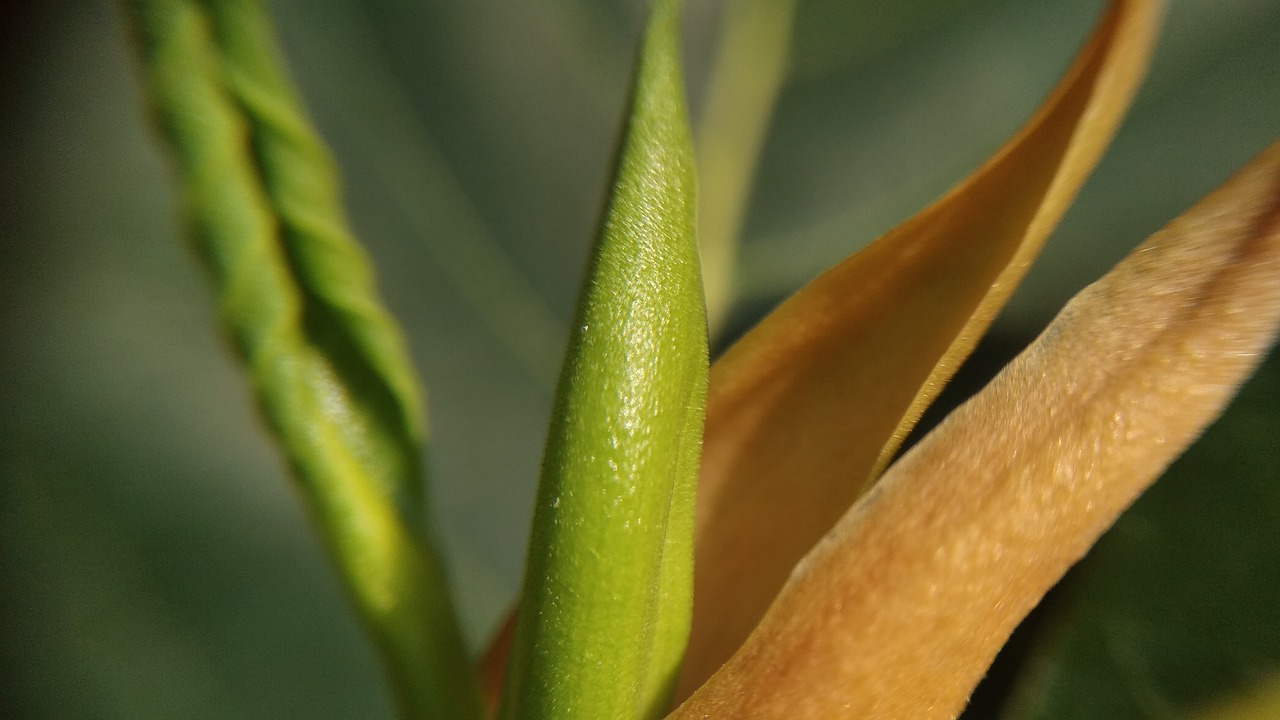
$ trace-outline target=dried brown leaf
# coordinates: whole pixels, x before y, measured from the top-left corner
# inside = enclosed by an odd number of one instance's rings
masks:
[[[969,179],[911,220],[812,282],[775,311],[713,366],[699,491],[694,623],[678,696],[687,697],[741,644],[780,589],[792,567],[856,500],[1001,308],[1110,141],[1145,70],[1159,22],[1161,3],[1151,0],[1114,1],[1066,76],[1028,125]]]
[[[954,718],[1012,629],[1110,524],[1216,416],[1274,341],[1280,318],[1280,147],[1278,143],[1193,209],[1148,240],[1108,275],[1076,297],[1037,341],[983,390],[910,451],[800,564],[745,646],[671,718],[694,718],[920,720]]]

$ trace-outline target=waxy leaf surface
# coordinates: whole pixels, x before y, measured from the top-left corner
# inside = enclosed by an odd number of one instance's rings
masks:
[[[691,611],[693,506],[707,378],[707,331],[694,225],[694,170],[678,57],[678,2],[659,0],[653,7],[635,75],[632,103],[600,234],[589,267],[554,410],[537,499],[522,597],[499,716],[505,718],[649,718],[666,711],[686,641]]]

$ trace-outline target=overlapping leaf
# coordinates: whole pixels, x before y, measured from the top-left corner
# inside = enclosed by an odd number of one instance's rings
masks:
[[[802,562],[746,645],[671,718],[952,718],[1020,619],[1115,519],[1214,418],[1275,339],[1280,311],[1280,143],[1191,210],[1147,241],[1106,277],[1077,296],[1038,340],[990,384],[908,453]]]
[[[695,619],[679,695],[691,693],[747,636],[796,562],[859,496],[1004,303],[1104,149],[1125,112],[1150,55],[1162,5],[1154,0],[1115,0],[1062,82],[1024,130],[965,182],[929,208],[801,290],[726,353],[712,368],[706,431],[706,449],[699,487]]]

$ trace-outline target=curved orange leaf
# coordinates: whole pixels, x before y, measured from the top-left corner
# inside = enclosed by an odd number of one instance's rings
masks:
[[[795,563],[856,500],[1003,305],[1109,142],[1139,83],[1153,45],[1162,5],[1155,0],[1118,0],[1112,3],[1066,76],[1028,125],[976,173],[932,206],[802,289],[726,353],[712,368],[703,465],[699,488],[694,624],[678,697],[686,697],[737,648],[763,613]]]
[[[670,718],[924,720],[953,718],[1017,623],[1115,519],[1212,420],[1274,341],[1280,320],[1280,147],[1279,143],[1208,198],[1142,245],[1113,271],[1075,298],[1037,341],[983,390],[906,455],[801,563],[743,649]]]

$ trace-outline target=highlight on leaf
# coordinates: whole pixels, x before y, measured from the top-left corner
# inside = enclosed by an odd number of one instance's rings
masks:
[[[734,300],[739,238],[759,157],[773,111],[785,78],[797,0],[738,0],[725,5],[723,22],[709,81],[709,88],[696,136],[700,182],[699,235],[710,337],[718,339]]]
[[[1280,715],[1280,676],[1274,672],[1254,682],[1241,693],[1209,704],[1192,712],[1189,716],[1191,720],[1272,720]]]
[[[1114,520],[1220,412],[1237,387],[1275,342],[1280,315],[1280,151],[1277,143],[1215,192],[1142,245],[1105,277],[1079,294],[1031,347],[898,462],[801,563],[748,641],[672,718],[953,718],[964,706],[971,691],[1018,622]]]
[[[687,636],[691,611],[693,508],[707,378],[707,330],[695,231],[694,169],[679,63],[679,3],[672,0],[655,1],[642,42],[612,187],[584,283],[549,432],[528,551],[523,592],[499,712],[500,718],[656,718],[667,710]]]
[[[722,663],[745,638],[797,562],[863,492],[1005,302],[1110,141],[1137,88],[1152,51],[1162,9],[1156,0],[1118,0],[1112,2],[1064,78],[1024,129],[970,177],[930,207],[801,289],[725,353],[712,367],[704,455],[699,486],[695,618],[679,694],[685,698]]]

